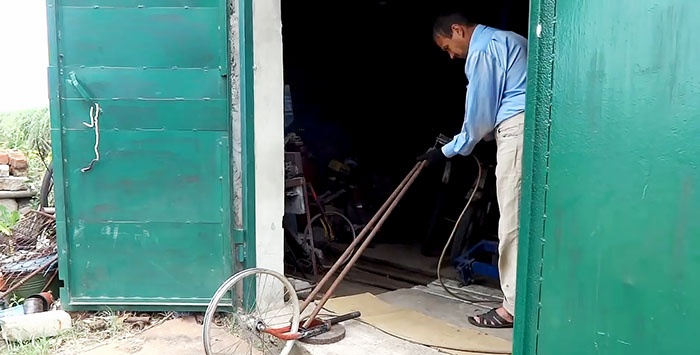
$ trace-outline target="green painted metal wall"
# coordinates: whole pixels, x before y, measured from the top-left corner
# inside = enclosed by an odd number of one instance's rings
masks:
[[[700,208],[700,142],[700,65],[700,50],[694,31],[700,11],[699,0],[598,0],[578,1],[534,0],[532,4],[529,90],[522,227],[515,355],[594,354],[698,354],[700,347],[695,340],[700,309],[696,295],[700,290],[700,221],[695,215]]]
[[[56,189],[60,276],[66,284],[61,293],[63,307],[70,309],[122,308],[185,309],[205,306],[220,283],[234,272],[237,255],[233,247],[234,229],[239,237],[248,224],[233,226],[231,107],[229,64],[229,9],[226,0],[158,0],[154,1],[106,0],[48,0],[50,50],[50,92],[54,162]],[[82,124],[90,121],[89,110],[93,103],[99,104],[99,159],[89,171],[80,171],[94,158],[95,130]]]

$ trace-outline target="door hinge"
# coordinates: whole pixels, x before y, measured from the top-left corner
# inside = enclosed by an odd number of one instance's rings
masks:
[[[234,253],[237,263],[241,263],[245,262],[247,255],[247,249],[246,236],[245,230],[241,229],[234,229],[233,234]]]
[[[239,263],[243,263],[246,261],[247,255],[247,247],[246,243],[242,243],[238,244],[238,242],[235,247],[236,249],[237,262]]]

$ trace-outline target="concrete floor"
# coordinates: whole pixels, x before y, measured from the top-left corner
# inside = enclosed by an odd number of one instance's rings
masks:
[[[472,304],[456,299],[445,292],[439,284],[435,283],[425,286],[418,286],[414,288],[378,293],[377,297],[386,302],[393,305],[414,310],[444,321],[457,327],[472,328],[465,317],[486,310],[497,303],[499,295],[497,290],[474,286],[461,289],[457,293],[463,297],[486,300],[486,303]],[[202,328],[192,316],[168,321],[141,334],[127,339],[113,340],[97,348],[80,353],[86,355],[189,355],[204,354],[201,335]],[[397,338],[369,325],[354,320],[343,323],[346,330],[346,337],[339,342],[327,345],[312,345],[298,342],[293,355],[335,355],[389,353],[396,355],[437,355],[441,353],[437,350]],[[480,332],[512,341],[512,329],[485,330],[479,328]],[[356,291],[362,291],[360,285],[355,285]]]
[[[300,350],[299,355],[331,355],[374,354],[411,355],[438,355],[442,353],[435,349],[403,340],[387,334],[373,327],[357,321],[349,321],[343,323],[346,330],[346,337],[342,340],[336,343],[327,345],[313,345],[297,342],[297,346]]]
[[[407,272],[425,276],[434,281],[423,285],[415,285],[391,291],[382,290],[366,285],[344,281],[335,296],[341,296],[366,292],[376,295],[379,299],[392,305],[413,310],[443,321],[454,326],[476,330],[512,342],[513,334],[512,329],[487,329],[477,328],[468,323],[467,316],[474,315],[498,306],[503,298],[499,289],[473,285],[461,287],[456,280],[456,273],[453,268],[447,265],[441,269],[443,281],[452,294],[446,291],[436,279],[437,257],[427,257],[420,254],[420,247],[416,245],[378,244],[371,248],[366,249],[361,258],[369,262],[389,262],[396,267]],[[344,322],[347,331],[345,339],[335,344],[323,345],[313,345],[298,343],[299,347],[313,355],[356,354],[388,353],[401,355],[406,354],[439,354],[437,350],[418,344],[414,344],[395,337],[358,321]]]
[[[465,302],[448,293],[437,281],[423,285],[411,285],[392,291],[372,286],[363,281],[376,282],[376,274],[372,275],[353,269],[335,292],[335,297],[370,292],[383,301],[392,305],[413,310],[443,321],[456,327],[476,329],[480,332],[511,341],[513,336],[512,329],[487,330],[474,327],[468,323],[467,316],[483,312],[499,304],[501,297],[500,290],[478,286],[459,287],[456,281],[448,280],[454,277],[454,272],[449,266],[443,271],[448,289],[462,298],[477,302]],[[122,340],[114,340],[100,347],[87,352],[80,352],[86,355],[189,355],[204,354],[201,335],[202,327],[191,317],[168,321],[137,336]],[[441,354],[438,350],[397,338],[362,322],[354,320],[342,323],[346,329],[346,337],[337,343],[325,345],[314,345],[298,342],[292,355],[336,355],[361,354],[434,355]],[[437,258],[421,257],[415,247],[396,245],[378,245],[368,249],[363,256],[377,260],[390,260],[408,271],[424,275],[434,275]]]
[[[482,304],[472,304],[452,298],[448,298],[433,289],[425,288],[397,290],[378,295],[378,298],[388,303],[396,306],[414,310],[460,328],[467,328],[477,330],[481,333],[492,335],[512,342],[513,333],[511,329],[485,329],[475,327],[468,322],[467,316],[472,316],[488,310],[494,306],[498,306],[498,302],[490,302]],[[425,292],[428,290],[432,292]]]
[[[414,288],[398,290],[377,294],[378,298],[392,305],[417,311],[457,327],[474,329],[484,334],[488,334],[505,340],[512,341],[513,334],[512,329],[499,329],[487,330],[475,327],[468,323],[467,316],[479,313],[498,305],[501,296],[498,290],[477,286],[471,286],[452,291],[461,297],[469,299],[484,301],[483,303],[468,303],[449,294],[436,282],[425,286],[418,286]],[[333,355],[387,353],[398,355],[433,354],[442,354],[438,350],[406,341],[385,333],[369,325],[356,321],[343,322],[346,328],[346,338],[337,343],[326,345],[313,345],[298,343],[299,347],[312,355]],[[449,287],[456,287],[455,283],[449,281],[445,284]]]
[[[417,285],[409,286],[393,291],[382,291],[375,288],[367,287],[367,291],[361,291],[366,286],[352,283],[340,283],[346,291],[335,296],[341,296],[363,292],[369,292],[377,296],[382,300],[393,305],[414,310],[445,321],[458,327],[473,328],[488,334],[512,341],[512,329],[487,329],[477,328],[468,323],[467,316],[472,316],[498,306],[503,298],[500,289],[474,285],[461,287],[456,280],[456,273],[453,267],[445,264],[441,270],[443,281],[448,289],[454,294],[462,298],[461,300],[444,290],[443,286],[435,279],[437,276],[436,269],[439,257],[427,257],[420,254],[420,245],[402,244],[378,244],[370,248],[366,249],[360,260],[389,263],[410,273],[418,273],[422,275],[430,275],[434,281],[425,285]],[[341,250],[344,246],[338,245],[335,247]],[[464,302],[465,299],[478,302]]]

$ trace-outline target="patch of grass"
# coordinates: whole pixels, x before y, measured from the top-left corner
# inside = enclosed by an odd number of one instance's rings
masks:
[[[34,340],[22,343],[6,343],[4,348],[0,348],[0,354],[5,355],[47,355],[52,354],[51,340],[44,338]]]

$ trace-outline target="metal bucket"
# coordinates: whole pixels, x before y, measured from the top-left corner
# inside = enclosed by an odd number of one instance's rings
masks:
[[[24,314],[38,313],[46,311],[45,306],[45,301],[41,298],[35,297],[31,297],[24,300],[23,304]]]

